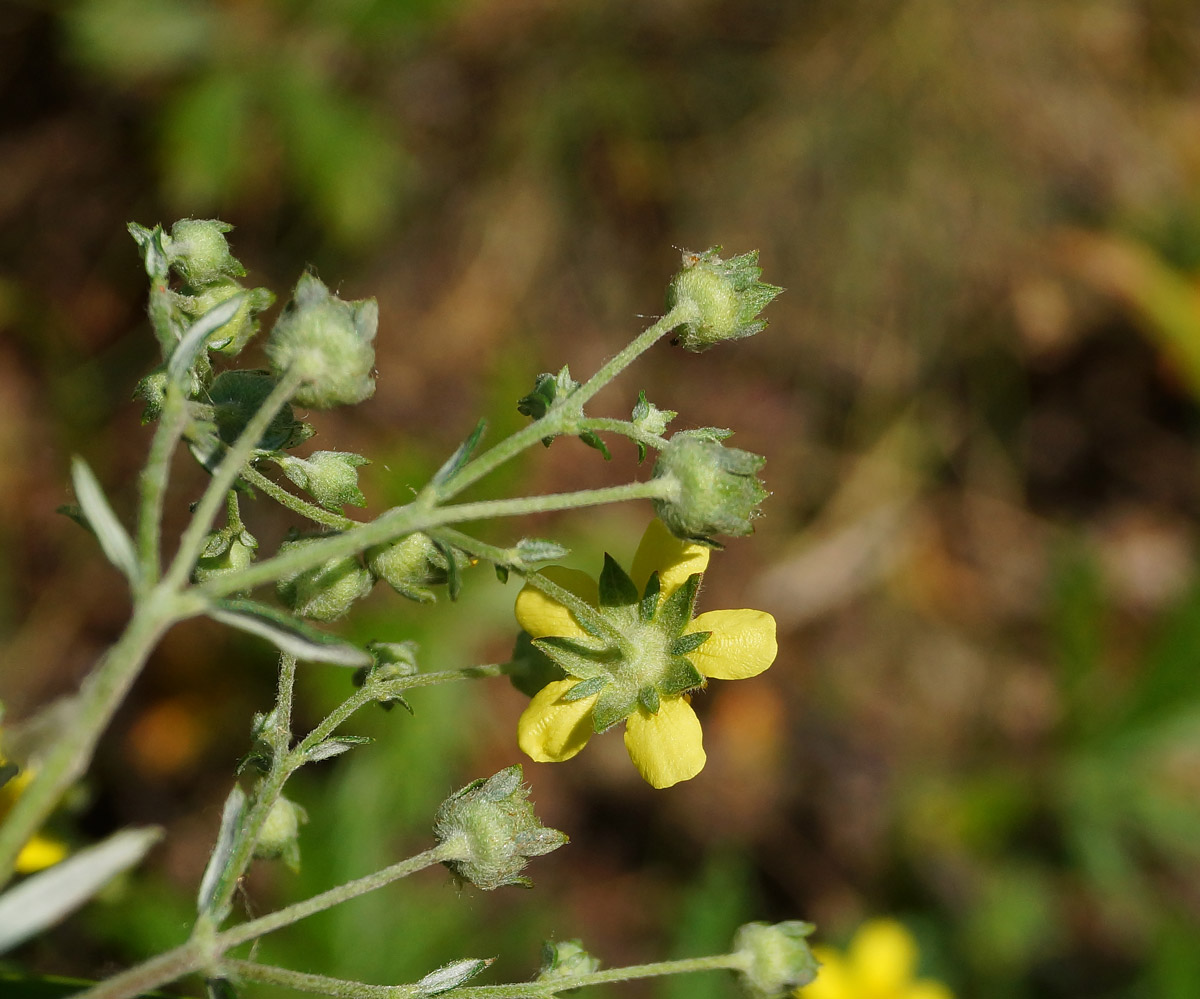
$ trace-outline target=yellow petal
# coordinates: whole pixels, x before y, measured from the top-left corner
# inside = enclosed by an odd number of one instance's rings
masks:
[[[590,715],[599,695],[594,695],[574,701],[565,701],[561,698],[579,682],[576,678],[550,682],[536,694],[518,720],[518,744],[524,752],[537,762],[560,762],[571,758],[583,748],[594,731]]]
[[[658,713],[652,715],[641,706],[627,719],[624,739],[627,750],[635,766],[646,781],[656,788],[665,788],[693,777],[700,772],[707,760],[702,743],[702,730],[697,716],[685,698],[674,697],[661,699]]]
[[[910,984],[916,967],[918,955],[916,943],[910,932],[900,922],[889,919],[876,919],[863,924],[856,933],[848,949],[848,957],[854,968],[856,978],[865,995],[894,995]]]
[[[816,980],[794,993],[802,999],[859,999],[850,973],[842,956],[831,948],[815,945],[812,950],[820,965]]]
[[[654,519],[645,532],[634,557],[631,576],[640,594],[654,570],[659,571],[660,591],[664,597],[678,589],[692,574],[704,572],[707,566],[710,551],[707,547],[675,538],[659,520]]]
[[[527,583],[518,594],[515,605],[515,615],[520,626],[534,638],[551,637],[582,638],[587,635],[567,608]],[[556,566],[544,570],[544,576],[594,607],[598,602],[598,585],[594,579],[582,571]]]
[[[15,863],[16,870],[20,873],[32,873],[54,865],[64,859],[68,852],[66,846],[59,842],[39,835],[30,840],[20,851]]]
[[[699,648],[687,654],[694,665],[706,677],[721,679],[740,679],[754,676],[766,670],[777,656],[776,625],[774,618],[768,613],[749,609],[711,611],[698,616],[687,626],[686,633],[710,631],[711,635]]]

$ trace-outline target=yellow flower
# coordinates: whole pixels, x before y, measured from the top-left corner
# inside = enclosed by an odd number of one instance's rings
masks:
[[[816,945],[811,948],[821,965],[815,982],[793,993],[800,999],[953,999],[953,994],[944,984],[926,979],[914,979],[918,957],[917,945],[911,933],[900,922],[890,919],[876,919],[864,923],[857,931],[844,954],[827,947]]]
[[[555,567],[543,573],[550,585],[527,583],[516,600],[516,618],[533,642],[565,672],[566,678],[548,683],[534,697],[518,722],[518,745],[536,762],[559,762],[579,753],[591,735],[625,721],[625,746],[636,768],[648,783],[660,789],[695,776],[705,764],[700,723],[690,704],[689,693],[706,685],[708,678],[737,679],[754,676],[768,668],[777,654],[774,620],[768,613],[752,610],[711,611],[692,618],[695,598],[710,553],[707,547],[674,538],[657,519],[644,534],[629,575],[607,555],[599,582],[579,571]]]
[[[52,866],[65,858],[68,849],[62,842],[38,834],[26,843],[18,855],[15,864],[16,870],[20,873],[31,873]],[[8,779],[0,788],[0,825],[4,821],[19,796],[32,779],[32,775],[27,771],[21,771]],[[0,773],[7,769],[12,770],[0,756]]]

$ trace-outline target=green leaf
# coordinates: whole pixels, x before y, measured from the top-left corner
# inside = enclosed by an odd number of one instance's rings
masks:
[[[126,577],[131,583],[135,583],[140,576],[133,542],[111,508],[98,481],[88,465],[80,456],[72,458],[72,478],[75,492],[79,502],[82,514],[96,536],[106,556]]]
[[[472,432],[438,470],[432,478],[432,484],[436,486],[443,483],[463,467],[470,458],[486,430],[488,422],[482,418]]]
[[[356,746],[369,744],[373,741],[370,737],[350,736],[334,736],[319,743],[310,750],[306,757],[306,762],[318,762],[338,756]]]
[[[197,912],[203,914],[210,909],[221,874],[232,855],[236,844],[247,799],[239,784],[235,784],[224,802],[217,840],[205,869],[197,895]]]
[[[348,667],[370,666],[374,661],[367,652],[337,637],[324,632],[275,607],[244,599],[221,599],[213,603],[206,612],[208,616],[219,622],[267,639],[282,651],[302,660]]]
[[[579,439],[588,446],[601,452],[606,461],[611,461],[611,454],[607,446],[604,442],[595,432],[588,430],[578,435]]]
[[[53,925],[93,897],[116,875],[136,865],[162,836],[162,830],[156,827],[121,830],[95,846],[84,849],[56,865],[31,876],[0,896],[0,952],[5,952]]]
[[[463,959],[444,966],[428,974],[414,985],[414,996],[420,998],[436,996],[458,987],[477,975],[493,963],[494,959]]]

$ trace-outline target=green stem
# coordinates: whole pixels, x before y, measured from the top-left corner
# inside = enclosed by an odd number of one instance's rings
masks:
[[[415,532],[455,523],[586,507],[637,499],[666,498],[677,489],[675,482],[665,479],[652,480],[590,490],[511,499],[482,501],[435,508],[411,504],[388,511],[372,522],[284,553],[241,570],[208,580],[196,589],[206,597],[221,597],[272,582],[283,576],[312,568],[329,560],[356,554],[368,548]]]
[[[282,986],[297,991],[333,997],[337,999],[408,999],[416,994],[414,987],[409,985],[381,986],[304,973],[244,960],[225,958],[221,964],[222,973],[234,979]]]
[[[277,383],[225,455],[210,481],[180,542],[179,548],[164,578],[176,590],[185,584],[204,546],[205,540],[220,506],[227,494],[242,473],[263,435],[277,414],[294,394],[303,379],[293,371],[288,371]]]
[[[112,718],[149,655],[165,631],[174,623],[198,612],[200,606],[164,591],[161,584],[138,601],[126,630],[98,662],[83,683],[74,703],[74,713],[45,758],[39,761],[31,783],[25,788],[0,827],[0,884],[8,879],[18,852],[44,823],[70,785],[84,774],[100,736]]]
[[[449,840],[421,853],[358,879],[346,883],[267,915],[232,928],[216,935],[214,946],[217,953],[223,953],[243,943],[253,940],[319,912],[378,889],[427,867],[461,857],[460,848]]]
[[[146,463],[139,480],[141,496],[137,530],[138,536],[139,586],[149,588],[157,582],[161,571],[161,530],[162,514],[172,458],[187,424],[186,402],[177,386],[171,385],[168,389],[158,425],[155,431]]]
[[[585,383],[558,402],[540,419],[511,435],[459,469],[436,492],[440,502],[452,498],[530,446],[561,432],[565,421],[576,422],[583,405],[608,384],[639,356],[670,331],[694,317],[694,309],[678,305],[648,328],[605,364]]]
[[[242,470],[241,477],[248,483],[258,488],[284,507],[316,523],[339,530],[344,530],[359,526],[361,522],[323,508],[307,501],[285,489],[266,476],[251,465],[247,465]]]
[[[145,991],[166,984],[192,972],[216,968],[224,954],[235,947],[292,924],[306,917],[377,889],[425,868],[461,856],[453,841],[447,841],[415,856],[267,915],[213,935],[210,926],[198,926],[189,942],[77,994],[73,999],[129,999]]]
[[[594,418],[588,417],[575,424],[580,431],[588,430],[612,433],[617,434],[657,450],[662,450],[668,443],[666,438],[641,429],[631,422],[612,418]]]
[[[744,966],[742,955],[726,954],[609,969],[588,974],[537,981],[496,985],[464,986],[445,992],[446,999],[552,999],[572,989],[601,984],[694,972],[718,970],[736,970]],[[225,959],[221,968],[235,978],[286,987],[299,991],[343,999],[409,999],[419,994],[415,985],[375,985],[303,973],[249,961]]]

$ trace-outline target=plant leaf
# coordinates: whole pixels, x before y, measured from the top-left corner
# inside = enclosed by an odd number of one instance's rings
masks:
[[[162,830],[156,826],[123,830],[51,867],[28,878],[0,896],[0,952],[5,952],[54,924],[90,899],[116,875],[136,865],[162,836]]]
[[[434,486],[442,484],[466,464],[487,428],[487,420],[481,419],[473,431],[437,471],[431,480]]]
[[[242,599],[222,599],[214,602],[206,612],[213,619],[238,629],[266,638],[282,651],[302,660],[356,668],[372,665],[373,660],[368,653],[347,641],[322,631],[279,609],[254,601]]]
[[[227,797],[223,807],[218,837],[204,872],[197,896],[197,911],[204,914],[211,906],[220,875],[233,851],[245,806],[246,796],[239,785],[235,784]]]
[[[88,465],[81,457],[75,456],[72,460],[72,480],[82,514],[96,536],[106,556],[132,583],[138,581],[139,571],[133,543],[129,535],[114,513],[98,481]]]

